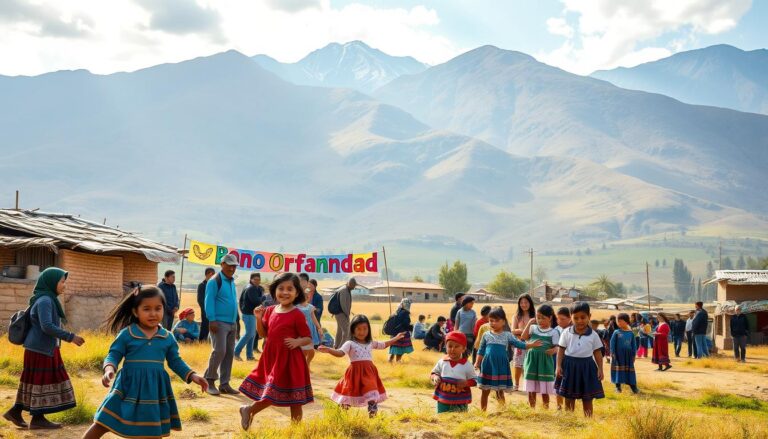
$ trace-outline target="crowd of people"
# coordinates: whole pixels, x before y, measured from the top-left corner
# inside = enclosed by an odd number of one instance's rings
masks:
[[[410,299],[404,298],[382,329],[389,339],[375,341],[369,318],[352,312],[352,291],[357,287],[354,277],[334,292],[325,308],[322,297],[317,291],[317,282],[306,274],[280,273],[263,289],[259,272],[250,275],[249,283],[238,296],[234,276],[239,262],[234,254],[223,256],[219,272],[208,268],[197,292],[201,323],[192,308],[181,309],[173,271],[167,271],[157,286],[139,286],[124,298],[107,317],[105,328],[116,336],[103,363],[102,384],[110,389],[84,438],[98,438],[109,432],[125,437],[163,437],[182,427],[166,366],[187,383],[194,383],[210,395],[243,394],[254,402],[239,408],[241,427],[247,431],[256,415],[269,406],[289,407],[293,421],[301,421],[304,405],[314,400],[310,367],[316,353],[348,358],[350,364],[329,397],[343,408],[365,407],[369,415],[375,417],[387,394],[373,359],[373,350],[389,348],[389,362],[398,363],[414,350],[412,339],[423,340],[425,349],[443,353],[430,373],[438,413],[467,410],[472,401],[471,386],[480,388],[480,408],[487,411],[490,394],[502,405],[508,392],[526,391],[530,406],[549,406],[554,395],[557,408],[572,412],[580,399],[585,416],[592,416],[594,399],[603,398],[604,363],[610,366],[610,381],[620,393],[623,385],[638,394],[635,361],[650,357],[661,373],[673,367],[669,352],[670,339],[677,358],[687,340],[689,357],[707,358],[710,344],[706,336],[708,316],[700,301],[684,321],[679,313],[672,319],[663,313],[619,313],[602,322],[592,319],[589,303],[579,302],[556,310],[546,303],[536,307],[530,295],[522,294],[510,319],[503,307],[482,306],[479,317],[474,309],[475,298],[458,292],[447,319],[441,315],[429,327],[423,314],[412,324]],[[85,339],[61,328],[66,316],[57,296],[66,291],[67,271],[50,267],[41,273],[30,301],[30,328],[24,343],[24,365],[15,404],[3,417],[21,428],[54,429],[61,426],[46,419],[44,415],[74,407],[76,399],[59,351],[60,340],[82,346]],[[201,375],[192,370],[180,356],[179,344],[210,341],[211,351],[206,370]],[[748,324],[739,309],[731,321],[736,361],[744,361]],[[233,361],[242,361],[242,351],[257,365],[236,390],[230,383]],[[324,311],[334,315],[337,325],[335,339],[320,323]],[[25,410],[33,416],[28,425],[22,415]]]

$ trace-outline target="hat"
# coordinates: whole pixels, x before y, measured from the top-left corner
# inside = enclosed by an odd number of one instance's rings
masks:
[[[226,255],[222,258],[221,263],[229,265],[235,265],[235,266],[239,265],[239,261],[237,255],[231,253]]]
[[[179,319],[182,320],[186,318],[189,314],[194,314],[194,309],[190,308],[186,308],[179,313]]]
[[[465,347],[466,347],[467,343],[467,339],[466,335],[461,332],[457,331],[451,331],[446,337],[446,344],[448,340],[449,341],[453,341]]]

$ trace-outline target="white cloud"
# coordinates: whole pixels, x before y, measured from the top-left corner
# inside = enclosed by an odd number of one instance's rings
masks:
[[[588,74],[595,70],[634,65],[655,60],[687,48],[697,34],[718,34],[729,30],[736,26],[739,20],[751,7],[751,0],[733,0],[729,1],[711,0],[646,0],[642,1],[630,0],[561,0],[564,6],[561,17],[553,17],[547,20],[547,28],[550,33],[565,37],[563,44],[554,51],[537,54],[537,59],[575,73]],[[654,45],[654,40],[670,33],[679,33],[683,35],[662,46]]]
[[[282,61],[296,61],[311,51],[329,43],[361,40],[392,55],[408,55],[432,64],[445,61],[461,52],[446,38],[434,33],[434,27],[441,22],[436,10],[421,6],[402,8],[375,7],[354,3],[335,9],[329,0],[292,0],[287,3],[268,0],[177,0],[158,6],[154,0],[69,0],[65,2],[54,0],[36,0],[30,8],[21,0],[2,0],[0,8],[0,60],[0,75],[37,74],[55,70],[84,68],[96,73],[108,73],[133,70],[165,62],[174,62],[227,50],[233,48],[247,54],[265,53]]]

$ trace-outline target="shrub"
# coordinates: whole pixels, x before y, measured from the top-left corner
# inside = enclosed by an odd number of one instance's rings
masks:
[[[185,411],[184,418],[185,420],[199,422],[210,422],[211,416],[209,412],[203,409],[195,407],[190,407]]]
[[[756,399],[729,394],[724,394],[716,392],[708,392],[703,398],[701,404],[705,406],[730,409],[762,410],[764,405],[761,401]]]

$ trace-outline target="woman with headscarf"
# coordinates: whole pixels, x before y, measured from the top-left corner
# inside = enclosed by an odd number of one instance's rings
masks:
[[[77,335],[61,328],[61,322],[67,322],[58,296],[66,291],[67,272],[54,266],[44,270],[40,275],[29,303],[29,331],[25,338],[23,367],[15,403],[2,417],[19,427],[33,429],[52,429],[61,428],[60,424],[54,423],[45,418],[45,415],[69,409],[76,406],[74,391],[60,354],[60,339],[81,346],[85,340]],[[29,411],[33,418],[28,426],[22,416],[22,411]]]
[[[398,340],[390,346],[389,353],[389,362],[392,363],[393,361],[400,362],[404,354],[409,354],[414,351],[410,334],[413,329],[410,318],[410,308],[412,303],[411,299],[404,298],[400,303],[394,317],[395,321],[393,327],[396,333],[405,332],[406,336]]]

